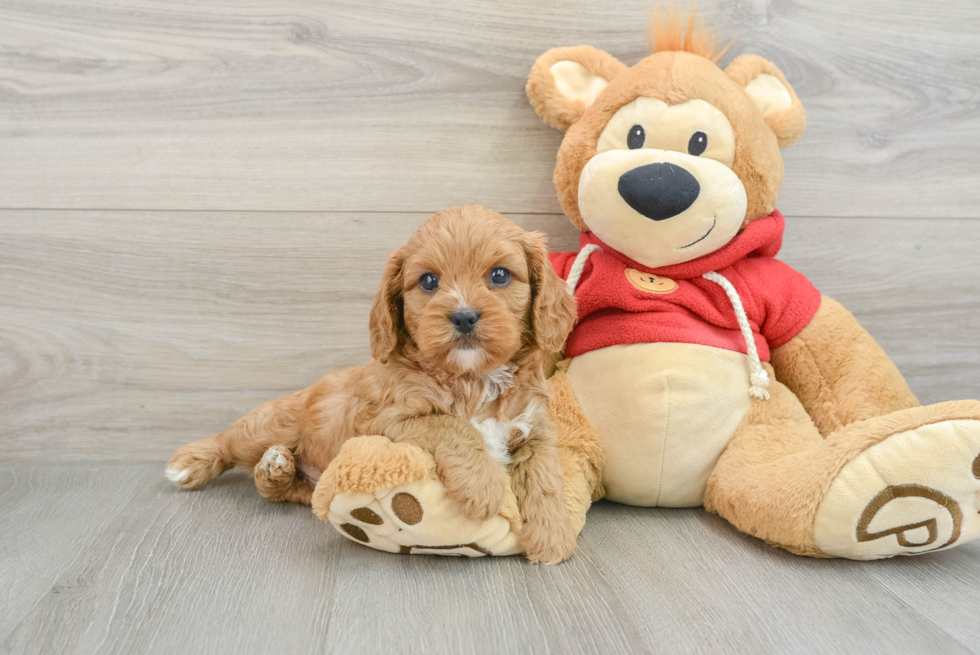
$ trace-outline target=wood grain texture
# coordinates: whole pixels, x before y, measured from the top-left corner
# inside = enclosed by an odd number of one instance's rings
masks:
[[[80,581],[65,576],[82,550],[99,537],[126,506],[145,481],[147,467],[118,464],[101,464],[94,468],[74,466],[54,466],[45,462],[26,462],[13,465],[0,465],[0,644],[44,595],[67,593]]]
[[[4,583],[13,575],[36,578],[30,587],[4,597],[0,649],[5,653],[392,653],[648,653],[652,652],[801,653],[861,652],[976,653],[980,630],[974,618],[976,589],[980,581],[980,543],[933,555],[868,563],[800,558],[772,548],[700,510],[640,509],[599,502],[591,511],[575,558],[555,568],[531,564],[520,558],[457,559],[380,553],[346,540],[299,505],[266,505],[242,472],[229,473],[200,493],[177,490],[164,481],[158,464],[81,464],[0,463],[0,480],[17,476],[16,501],[0,499],[0,525],[30,514],[32,534],[57,536],[61,545],[38,550],[33,542],[0,534],[5,556],[0,565]],[[114,495],[110,511],[102,511],[94,500]],[[50,512],[52,502],[74,521]]]
[[[432,211],[470,201],[508,212],[559,212],[551,177],[560,134],[540,122],[523,95],[524,79],[536,57],[549,47],[590,43],[633,63],[646,54],[645,11],[649,1],[533,3],[504,0],[437,3],[427,0],[282,0],[214,0],[207,2],[5,0],[0,6],[0,207],[66,208]],[[724,62],[743,52],[759,53],[779,63],[809,111],[808,135],[789,151],[782,207],[788,214],[814,216],[976,217],[980,198],[980,81],[974,69],[980,54],[980,5],[972,0],[947,0],[941,8],[916,0],[741,0],[700,2],[707,21],[736,43]]]
[[[363,364],[368,359],[367,316],[387,252],[401,244],[426,216],[370,213],[324,214],[6,211],[0,213],[0,410],[3,457],[36,459],[107,458],[166,460],[176,446],[225,428],[255,404],[305,387],[333,368]],[[980,395],[980,222],[965,220],[918,220],[790,218],[783,259],[811,278],[822,291],[848,306],[897,362],[923,403]],[[548,233],[552,249],[576,249],[577,234],[562,215],[518,215],[510,217],[525,227]]]

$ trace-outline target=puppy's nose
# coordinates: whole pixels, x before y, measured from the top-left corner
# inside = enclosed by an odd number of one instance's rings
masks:
[[[457,309],[450,315],[450,319],[456,331],[462,334],[467,334],[473,331],[480,317],[479,311],[469,308]]]
[[[655,221],[665,220],[681,213],[690,207],[698,197],[700,189],[697,179],[683,167],[670,163],[654,163],[635,168],[623,174],[619,179],[618,188],[621,197],[637,212]]]

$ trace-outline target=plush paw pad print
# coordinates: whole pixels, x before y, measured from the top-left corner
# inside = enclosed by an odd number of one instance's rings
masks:
[[[466,519],[446,497],[444,487],[437,480],[423,480],[370,494],[338,494],[330,504],[327,520],[348,538],[380,550],[405,554],[422,553],[476,557],[490,555],[508,555],[520,552],[515,535],[508,520],[499,515],[485,521]]]
[[[958,540],[962,530],[963,514],[959,504],[950,496],[938,490],[917,484],[887,486],[883,491],[876,495],[862,513],[856,532],[857,541],[863,543],[894,536],[899,547],[910,550],[930,546],[941,548],[951,545]],[[885,519],[876,521],[880,515],[887,514],[889,504],[896,499],[921,500],[926,512],[924,520],[902,524],[904,519],[896,517],[891,520]],[[894,525],[875,532],[870,531],[870,526],[875,521],[883,526]],[[943,543],[939,542],[941,520],[943,524],[943,535],[950,538]]]
[[[944,549],[980,536],[980,420],[950,420],[931,424],[894,435],[870,448],[846,465],[834,481],[819,508],[815,525],[816,545],[829,554],[857,559],[875,559],[897,555],[912,555]]]
[[[451,555],[474,557],[520,553],[515,531],[519,520],[514,495],[510,491],[501,513],[485,521],[466,518],[448,498],[444,487],[435,474],[431,456],[417,448],[403,444],[394,444],[382,437],[362,437],[348,442],[321,479],[314,500],[314,511],[330,523],[345,537],[376,549],[394,553]],[[364,462],[373,462],[366,468]]]

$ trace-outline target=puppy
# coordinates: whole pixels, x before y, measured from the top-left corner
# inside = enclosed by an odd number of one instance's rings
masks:
[[[554,428],[549,418],[549,398],[544,368],[549,356],[561,350],[575,319],[575,301],[550,265],[543,236],[524,231],[494,211],[471,205],[441,211],[426,221],[403,247],[391,254],[370,314],[372,360],[365,366],[331,372],[309,388],[259,406],[226,431],[180,448],[167,466],[167,478],[184,488],[197,489],[235,465],[253,468],[259,492],[269,500],[310,504],[315,482],[348,438],[381,434],[395,441],[411,442],[431,452],[448,495],[468,518],[486,519],[498,513],[504,498],[507,466],[524,524],[518,538],[531,560],[556,564],[572,555],[576,538],[567,510]]]

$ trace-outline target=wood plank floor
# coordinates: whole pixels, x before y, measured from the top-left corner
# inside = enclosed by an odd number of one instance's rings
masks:
[[[975,653],[980,636],[975,597],[980,584],[980,543],[929,556],[868,563],[800,558],[771,548],[700,510],[654,510],[600,503],[592,509],[575,558],[557,567],[534,566],[521,558],[469,560],[379,553],[343,538],[301,506],[265,504],[242,472],[231,472],[200,493],[177,490],[164,481],[159,463],[15,463],[0,464],[0,575],[6,584],[0,602],[0,651],[7,653],[527,653],[772,652]]]

